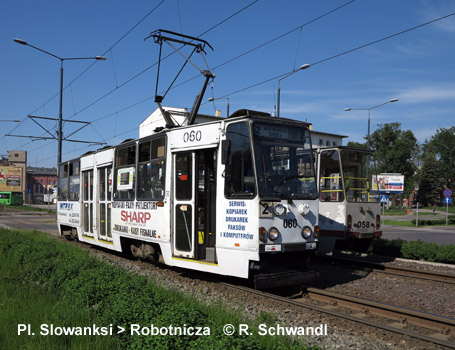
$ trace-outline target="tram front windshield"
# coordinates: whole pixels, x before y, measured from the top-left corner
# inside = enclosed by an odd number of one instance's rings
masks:
[[[304,127],[288,126],[282,126],[264,123],[253,123],[254,148],[258,183],[259,194],[262,199],[278,200],[283,199],[317,199],[317,191],[314,168],[309,133],[308,129]]]
[[[370,181],[368,177],[375,176],[374,167],[370,167],[372,158],[371,153],[353,150],[341,150],[341,161],[343,169],[344,184],[347,200],[350,202],[378,202],[378,196],[371,193]]]

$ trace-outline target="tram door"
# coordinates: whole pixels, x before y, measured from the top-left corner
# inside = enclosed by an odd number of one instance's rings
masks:
[[[174,255],[186,258],[216,262],[215,249],[216,236],[215,232],[216,202],[216,149],[205,149],[196,151],[178,153],[174,154],[174,206],[173,243]]]
[[[83,200],[82,202],[83,208],[83,227],[84,235],[91,237],[93,237],[94,232],[93,209],[93,193],[94,189],[93,178],[93,170],[82,171]]]
[[[111,212],[112,190],[112,177],[111,170],[112,166],[105,166],[97,169],[98,173],[98,186],[99,192],[97,198],[97,216],[98,220],[97,224],[98,230],[98,235],[99,239],[103,240],[112,241],[111,224]]]

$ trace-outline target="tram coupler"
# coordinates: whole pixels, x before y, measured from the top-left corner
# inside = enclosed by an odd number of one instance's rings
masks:
[[[268,289],[288,287],[300,287],[313,284],[319,279],[319,272],[315,270],[304,269],[302,270],[296,270],[279,266],[277,267],[261,267],[259,271],[254,274],[254,285],[255,289]]]

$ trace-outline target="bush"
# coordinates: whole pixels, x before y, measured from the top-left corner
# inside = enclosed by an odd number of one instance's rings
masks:
[[[436,253],[436,257],[435,261],[443,262],[444,263],[455,264],[455,246],[453,245],[441,245],[443,246],[439,246]]]
[[[438,247],[438,245],[434,243],[423,242],[421,239],[416,241],[406,242],[403,244],[401,252],[403,257],[408,259],[423,260],[433,262],[436,258],[436,254]]]
[[[435,243],[431,243],[420,240],[410,242],[400,239],[391,240],[380,239],[376,240],[373,240],[368,251],[369,253],[387,256],[398,257],[409,259],[455,264],[455,245],[439,245]]]
[[[401,250],[402,246],[405,241],[399,238],[390,241],[383,239],[373,240],[368,251],[370,253],[381,255],[397,257],[401,257]]]

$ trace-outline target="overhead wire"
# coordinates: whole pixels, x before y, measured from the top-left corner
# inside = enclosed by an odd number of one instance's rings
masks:
[[[167,0],[162,0],[152,9],[141,19],[134,25],[103,53],[102,56],[104,56],[124,39],[148,17]],[[64,90],[70,86],[90,69],[98,61],[94,61],[85,69],[63,88]],[[59,95],[59,92],[55,94],[45,102],[37,108],[28,114],[31,115],[37,111],[42,108]],[[21,124],[27,120],[25,117],[18,125],[11,129],[9,133],[15,131]],[[0,140],[6,137],[4,134]]]
[[[311,66],[313,66],[329,61],[342,56],[376,44],[384,41],[404,34],[409,32],[426,26],[432,24],[450,17],[455,15],[455,12],[450,14],[446,15],[410,28],[401,31],[381,38],[356,47],[342,52],[328,57],[315,62],[311,63]],[[217,98],[222,98],[230,96],[247,90],[266,83],[280,78],[292,72],[292,71],[275,76],[240,89],[227,94],[223,95]],[[154,97],[149,97],[145,99],[127,107],[123,108],[121,111],[126,110],[146,101]],[[119,112],[118,111],[97,119],[92,122],[95,122],[104,119]],[[220,65],[214,68],[219,68],[219,67],[228,63],[233,60],[232,59]],[[240,57],[251,52],[255,50],[253,49],[241,55],[236,57]],[[138,128],[135,128],[124,133],[117,135],[118,136],[135,130]],[[264,46],[263,44],[257,47],[258,48]],[[346,5],[354,1],[354,0],[350,2],[345,4]],[[175,87],[182,85],[182,83]],[[274,40],[273,38],[270,42]]]
[[[381,38],[370,42],[342,52],[309,64],[310,66],[314,66],[331,60],[353,52],[381,42],[398,36],[409,32],[437,22],[455,15],[455,12],[450,14],[446,15],[430,21],[421,24],[404,30]],[[233,95],[266,83],[271,81],[276,80],[294,71],[290,71],[256,83],[246,87],[224,95],[218,98],[227,97]]]
[[[66,119],[71,119],[78,114],[84,111],[108,96],[120,88],[126,85],[155,66],[157,64],[155,63],[130,78],[124,82],[100,97]],[[216,28],[230,19],[241,13],[259,1],[260,0],[255,0],[240,9],[209,28],[198,36],[199,37],[207,33]],[[105,55],[122,40],[133,30],[141,23],[162,4],[166,0],[163,0],[128,31],[107,50],[103,53],[103,57]],[[71,85],[75,81],[79,78],[89,69],[97,62],[93,62],[82,72],[68,84],[65,88]],[[44,106],[57,96],[58,96],[58,93],[32,112],[31,114],[35,112]],[[31,141],[22,146],[22,147],[29,144],[34,141]],[[10,133],[14,131],[18,126],[11,130]],[[145,101],[140,102],[133,105],[136,105]],[[0,140],[6,137],[4,135]],[[26,120],[25,118],[21,123]],[[149,100],[150,98],[145,99]]]

